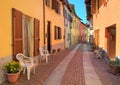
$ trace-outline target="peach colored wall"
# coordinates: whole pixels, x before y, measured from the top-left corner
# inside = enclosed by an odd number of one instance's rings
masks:
[[[45,9],[45,24],[46,34],[47,32],[47,21],[50,21],[51,23],[51,44],[54,45],[64,43],[63,34],[64,36],[64,22],[63,11],[63,7],[61,1],[60,4],[60,9],[61,7],[60,11],[61,10],[60,14],[58,14],[54,11],[56,10],[53,10],[50,6],[50,8],[46,6]],[[55,40],[54,37],[54,26],[58,26],[58,27],[62,28],[62,39]],[[46,40],[47,41],[47,37]],[[47,44],[47,42],[45,43]],[[63,50],[63,47],[62,48]]]
[[[0,58],[5,57],[3,56],[8,56],[12,55],[12,8],[15,8],[25,14],[31,17],[32,18],[36,18],[40,20],[40,39],[43,40],[43,24],[42,26],[43,22],[42,24],[43,17],[42,12],[43,14],[42,6],[43,8],[42,1],[44,0],[36,0],[32,1],[28,0],[16,0],[18,1],[14,0],[1,0],[0,3],[3,3],[0,6],[1,13],[0,14]],[[43,44],[43,42],[40,42],[41,47]]]
[[[99,43],[100,47],[102,47],[106,49],[106,43],[105,32],[105,28],[114,24],[116,24],[116,56],[119,55],[120,55],[120,43],[119,45],[120,39],[120,35],[119,37],[120,29],[120,10],[119,12],[120,8],[120,1],[118,0],[109,0],[106,5],[107,6],[102,5],[100,8],[98,13],[96,14],[94,14],[93,19],[93,26],[94,30],[99,29],[100,29],[100,35],[99,33],[100,39],[99,37],[100,41]]]

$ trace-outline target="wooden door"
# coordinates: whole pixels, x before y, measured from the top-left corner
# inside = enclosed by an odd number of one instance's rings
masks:
[[[40,23],[38,19],[34,19],[34,56],[40,55],[39,54],[39,39],[40,41],[39,34],[39,23]]]
[[[108,56],[111,58],[115,58],[116,52],[116,31],[115,27],[112,26],[107,29],[109,30],[108,33],[107,44],[107,48]]]
[[[47,38],[47,48],[50,53],[51,51],[51,40],[50,27],[50,22],[48,22],[47,27],[47,35],[48,33]]]
[[[95,30],[95,44],[98,48],[99,46],[99,29]]]
[[[12,16],[13,30],[13,57],[14,55],[13,59],[16,60],[16,57],[15,57],[17,53],[23,53],[23,45],[22,41],[23,43],[22,32],[22,13],[19,11],[15,9],[12,9]]]

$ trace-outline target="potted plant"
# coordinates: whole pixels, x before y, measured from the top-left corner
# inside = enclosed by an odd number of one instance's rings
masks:
[[[110,64],[111,72],[114,74],[120,73],[120,62],[118,58],[114,58],[116,59],[112,59],[110,60]]]
[[[17,61],[12,61],[4,65],[3,66],[3,67],[6,71],[6,73],[9,83],[15,83],[17,80],[19,76],[20,72],[20,63]]]

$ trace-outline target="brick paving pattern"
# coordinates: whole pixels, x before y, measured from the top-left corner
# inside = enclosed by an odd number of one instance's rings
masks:
[[[84,75],[83,64],[83,58],[82,54],[83,46],[81,45],[74,56],[69,64],[65,73],[62,80],[61,85],[85,85]]]
[[[84,45],[83,52],[83,63],[84,73],[85,81],[85,85],[102,85],[102,83],[99,78],[96,72],[95,71],[91,61],[90,55],[89,52],[90,54],[90,49],[88,45],[89,44],[84,44],[83,47]]]
[[[24,76],[21,72],[21,74],[18,80],[15,84],[10,84],[7,82],[5,82],[1,85],[43,85],[43,83],[48,77],[56,67],[69,53],[74,47],[72,47],[70,48],[55,54],[50,56],[51,60],[46,65],[45,61],[44,61],[40,63],[39,64],[36,68],[36,72],[35,75],[31,73],[31,77],[30,80],[27,80],[27,78],[26,73]],[[62,80],[61,85],[85,85],[84,71],[83,67],[83,45],[81,45],[74,56],[70,62],[64,75]],[[120,75],[113,75],[111,72],[110,74],[110,70],[109,66],[104,59],[97,59],[94,54],[94,53],[89,51],[90,59],[91,57],[92,64],[98,76],[102,83],[102,85],[120,85]],[[88,50],[84,50],[88,52],[89,48],[89,46],[87,46]]]
[[[96,72],[98,75],[103,85],[120,85],[120,75],[113,75],[110,71],[110,69],[108,63],[103,59],[97,59],[93,53],[90,53],[92,63]]]
[[[27,80],[27,77],[25,73],[23,76],[22,72],[19,79],[15,84],[10,84],[7,82],[5,82],[1,85],[43,85],[43,83],[45,80],[55,68],[66,56],[67,55],[68,55],[70,51],[74,48],[74,46],[70,48],[65,50],[65,51],[60,52],[55,54],[56,55],[51,55],[50,58],[49,64],[48,62],[46,65],[45,61],[41,62],[36,68],[36,72],[35,75],[31,73],[31,77],[30,80]]]

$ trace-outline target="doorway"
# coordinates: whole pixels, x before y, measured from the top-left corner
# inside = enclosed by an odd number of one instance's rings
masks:
[[[27,56],[30,56],[30,18],[27,16],[23,15],[23,20],[22,18],[23,22],[23,28],[22,26],[23,30],[23,54]]]
[[[112,25],[112,26],[106,28],[107,32],[107,51],[109,58],[115,58],[116,52],[116,25]]]
[[[39,28],[40,22],[39,20],[34,18],[34,20],[33,19],[33,18],[29,16],[24,14],[20,11],[14,8],[12,10],[12,21],[13,31],[12,29],[13,33],[13,59],[16,60],[16,54],[18,53],[22,53],[27,56],[35,56],[39,55],[39,39],[40,41],[39,34]],[[32,22],[34,21],[34,23]]]
[[[95,44],[96,48],[99,47],[99,29],[95,30]]]
[[[51,30],[51,25],[50,21],[48,21],[47,26],[47,48],[50,53],[51,51],[51,31],[50,28]]]

